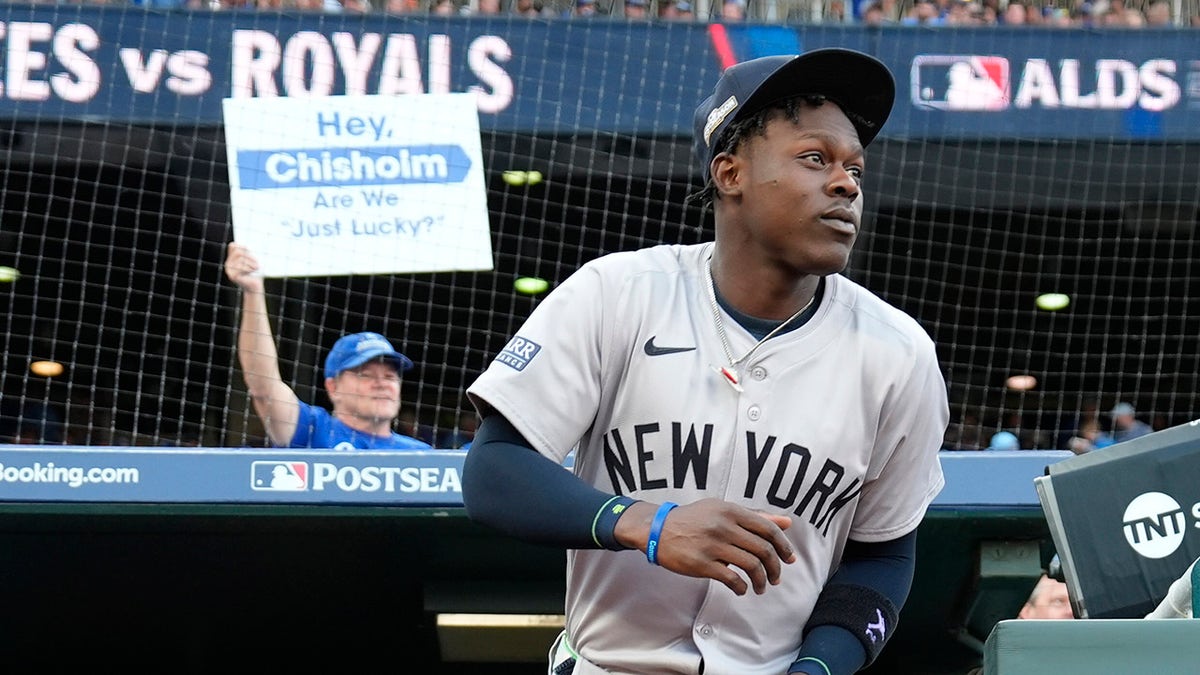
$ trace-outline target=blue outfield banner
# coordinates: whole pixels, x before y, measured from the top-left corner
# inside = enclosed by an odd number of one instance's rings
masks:
[[[882,135],[895,138],[1096,139],[1200,140],[1200,42],[1194,29],[1115,30],[1020,28],[949,28],[631,23],[614,20],[531,20],[518,17],[458,17],[158,11],[131,8],[5,4],[0,11],[4,55],[0,118],[30,121],[58,119],[160,125],[220,125],[223,97],[477,92],[482,130],[547,134],[598,131],[661,136],[690,136],[692,110],[727,65],[754,57],[841,45],[871,53],[886,61],[896,74],[898,94],[893,116]]]
[[[461,477],[466,450],[405,451],[338,451],[207,448],[138,448],[0,445],[0,502],[228,504],[312,504],[455,507],[462,505]],[[940,457],[947,484],[932,506],[936,507],[1040,507],[1033,479],[1044,474],[1048,466],[1074,455],[1066,451],[942,452]]]

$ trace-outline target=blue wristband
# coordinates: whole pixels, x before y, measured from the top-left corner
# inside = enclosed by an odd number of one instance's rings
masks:
[[[679,505],[671,502],[664,502],[657,511],[652,522],[648,539],[646,553],[647,560],[652,564],[657,565],[657,551],[659,544],[659,539],[667,516],[670,511]]]

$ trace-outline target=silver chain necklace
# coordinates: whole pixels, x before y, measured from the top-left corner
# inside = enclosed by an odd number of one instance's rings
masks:
[[[730,366],[723,366],[709,365],[713,370],[722,376],[727,383],[737,392],[743,392],[737,367],[754,353],[761,345],[799,317],[812,305],[816,298],[816,292],[806,304],[790,317],[781,323],[759,340],[745,353],[741,357],[734,358],[721,315],[721,309],[716,298],[715,283],[712,275],[710,255],[704,268],[709,299],[715,325],[725,354]]]

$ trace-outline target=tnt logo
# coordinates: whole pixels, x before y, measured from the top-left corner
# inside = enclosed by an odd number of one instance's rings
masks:
[[[1146,558],[1157,559],[1165,558],[1175,552],[1183,541],[1186,528],[1186,515],[1180,504],[1168,495],[1157,492],[1146,492],[1133,499],[1127,507],[1123,516],[1123,528],[1126,540],[1136,552]]]
[[[952,111],[993,111],[1004,110],[1009,106],[1011,94],[1009,64],[1007,58],[992,56],[960,55],[919,55],[913,59],[911,74],[911,98],[914,105],[918,107]]]
[[[276,491],[304,491],[308,489],[309,468],[307,462],[289,461],[254,461],[251,468],[252,472],[251,488],[255,490]]]
[[[522,371],[540,350],[541,346],[531,340],[518,336],[514,336],[497,356],[495,360],[511,367],[516,370]]]

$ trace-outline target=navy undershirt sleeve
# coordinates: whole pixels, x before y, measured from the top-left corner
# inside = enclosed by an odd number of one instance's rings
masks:
[[[620,548],[611,537],[618,515],[600,512],[615,496],[593,488],[564,467],[534,450],[529,442],[501,414],[493,413],[484,418],[477,431],[464,463],[462,490],[468,518],[529,542],[579,549]]]
[[[841,584],[862,586],[873,589],[888,598],[898,610],[903,606],[911,589],[915,568],[916,530],[891,541],[869,543],[849,540],[846,545],[841,563],[826,586]],[[812,661],[801,661],[805,657],[817,658],[828,667],[831,675],[849,675],[858,671],[866,663],[866,653],[859,638],[846,629],[839,626],[824,625],[807,627],[798,660],[789,672],[823,675],[825,671]]]

